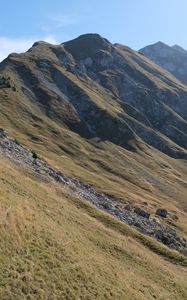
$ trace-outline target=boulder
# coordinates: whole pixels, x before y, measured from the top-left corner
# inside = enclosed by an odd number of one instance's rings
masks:
[[[168,213],[166,209],[164,209],[160,208],[156,210],[156,215],[162,217],[162,218],[166,218]]]
[[[5,130],[1,128],[0,129],[0,138],[2,138],[6,137],[7,134]]]
[[[138,207],[134,209],[134,212],[138,215],[143,217],[147,219],[149,219],[150,215],[149,213],[142,209]]]

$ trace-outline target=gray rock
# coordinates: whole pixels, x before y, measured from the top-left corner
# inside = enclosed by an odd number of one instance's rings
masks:
[[[149,219],[150,215],[149,213],[142,209],[138,207],[134,209],[134,212],[139,215],[147,219]]]
[[[157,208],[156,215],[161,217],[163,218],[166,218],[168,214],[167,210],[165,209],[159,208],[158,210]]]

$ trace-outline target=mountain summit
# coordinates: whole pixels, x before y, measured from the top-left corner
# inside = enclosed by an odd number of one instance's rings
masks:
[[[98,34],[85,34],[78,37],[73,40],[63,43],[64,48],[74,56],[81,59],[82,58],[86,58],[84,57],[96,55],[97,52],[102,49],[103,50],[108,50],[111,46],[110,42],[106,39],[102,37]]]
[[[180,46],[176,44],[172,46],[172,48],[178,51],[180,51],[184,54],[187,54],[187,51],[183,48]]]
[[[139,50],[139,52],[143,54],[157,64],[168,71],[172,74],[183,83],[187,85],[187,51],[181,47],[177,45],[175,45],[171,47],[161,42],[157,42],[157,43],[145,47]]]

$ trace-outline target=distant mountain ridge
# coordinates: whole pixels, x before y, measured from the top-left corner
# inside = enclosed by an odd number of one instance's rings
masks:
[[[171,47],[161,42],[157,42],[157,43],[145,47],[139,50],[139,52],[143,54],[157,64],[168,71],[172,74],[183,83],[187,85],[187,51],[178,45],[171,46]]]

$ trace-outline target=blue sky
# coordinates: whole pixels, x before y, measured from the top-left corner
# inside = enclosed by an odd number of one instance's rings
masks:
[[[170,45],[178,44],[187,49],[187,37],[186,33],[187,25],[187,0],[68,0],[34,0],[30,1],[22,0],[10,0],[8,1],[0,0],[1,7],[0,14],[0,61],[11,52],[21,52],[27,49],[37,40],[45,40],[52,43],[59,43],[73,38],[81,34],[92,32],[98,33],[107,38],[112,42],[118,42],[129,46],[134,49],[138,49],[146,45],[151,44],[160,40]]]

